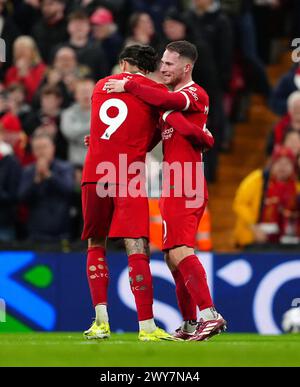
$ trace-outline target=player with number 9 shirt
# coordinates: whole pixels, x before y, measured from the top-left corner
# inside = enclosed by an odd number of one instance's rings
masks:
[[[112,188],[119,189],[121,185],[127,186],[127,181],[124,182],[124,171],[129,180],[135,176],[136,172],[130,176],[126,173],[133,162],[140,162],[144,165],[145,157],[153,137],[158,118],[158,114],[155,109],[131,95],[118,95],[108,94],[104,86],[108,78],[104,78],[96,84],[92,97],[90,143],[84,165],[82,183],[82,204],[84,223],[82,235],[83,240],[88,239],[87,274],[91,295],[96,315],[94,323],[83,335],[88,339],[102,339],[110,337],[110,330],[107,309],[107,294],[109,278],[108,265],[106,259],[106,238],[123,238],[128,256],[130,286],[135,299],[139,323],[139,340],[146,341],[175,340],[173,336],[156,326],[153,316],[153,295],[152,278],[149,265],[149,251],[148,247],[149,227],[149,219],[148,200],[146,194],[133,197],[126,188],[125,195],[117,193],[111,194]],[[156,54],[152,47],[135,45],[124,49],[120,56],[120,65],[122,73],[112,77],[116,79],[134,79],[143,84],[161,87],[144,75],[155,70],[157,61]],[[111,175],[106,173],[106,166],[113,166],[115,173]],[[146,189],[141,182],[140,190]],[[99,190],[105,194],[100,196]]]

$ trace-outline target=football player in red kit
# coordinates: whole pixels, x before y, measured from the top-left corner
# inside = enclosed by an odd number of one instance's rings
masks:
[[[148,201],[146,193],[133,198],[128,192],[128,184],[137,174],[136,170],[128,175],[128,166],[135,162],[143,163],[154,133],[154,129],[157,125],[158,114],[154,108],[129,94],[118,95],[108,94],[104,87],[107,77],[97,83],[94,89],[92,97],[90,143],[84,164],[82,182],[82,203],[84,223],[82,235],[83,240],[88,239],[87,274],[91,295],[97,318],[89,329],[83,333],[87,339],[97,339],[108,338],[110,334],[107,309],[107,293],[109,278],[108,266],[106,260],[106,238],[124,238],[128,259],[130,283],[135,300],[140,328],[139,340],[146,341],[175,340],[172,336],[156,326],[153,317],[153,299],[152,278],[149,265],[148,240],[149,230],[149,220]],[[120,56],[121,74],[113,76],[114,79],[135,79],[140,83],[148,86],[157,87],[155,82],[145,77],[147,73],[155,70],[157,60],[155,51],[149,46],[135,45],[124,49]],[[144,189],[141,183],[139,189],[144,193]],[[125,188],[125,193],[120,191]]]
[[[117,95],[108,94],[104,86],[108,78],[104,78],[97,83],[92,96],[92,102],[91,133],[89,139],[89,147],[84,166],[82,184],[82,200],[84,223],[82,239],[88,239],[87,273],[92,299],[96,314],[96,318],[90,329],[85,332],[85,336],[90,339],[110,337],[107,308],[107,293],[109,274],[105,255],[106,237],[123,238],[128,256],[130,283],[136,304],[140,330],[139,339],[145,341],[174,340],[174,338],[155,325],[152,308],[153,301],[152,286],[152,279],[149,267],[149,251],[148,247],[149,223],[148,203],[146,195],[138,196],[132,196],[127,183],[136,177],[136,172],[128,173],[133,163],[140,162],[144,165],[146,153],[154,143],[154,130],[158,123],[158,113],[154,108],[131,95]],[[155,51],[148,46],[135,46],[126,47],[120,56],[121,74],[114,76],[115,79],[135,79],[140,83],[158,88],[163,87],[143,76],[148,72],[153,71],[155,67]],[[180,126],[190,125],[190,130],[196,131],[196,125],[189,124],[180,113],[178,119]],[[106,173],[112,165],[114,173],[110,174]],[[125,192],[119,192],[126,187]],[[141,185],[140,190],[145,190]]]
[[[178,41],[168,44],[162,58],[160,70],[165,85],[169,86],[175,92],[170,92],[165,89],[157,89],[142,84],[133,80],[124,79],[119,81],[109,80],[105,86],[110,92],[121,92],[126,91],[151,105],[166,110],[161,116],[161,131],[163,143],[164,162],[168,165],[178,161],[182,167],[183,175],[166,179],[165,173],[163,169],[164,180],[162,196],[160,200],[160,208],[164,227],[163,246],[166,261],[175,279],[177,300],[184,320],[182,326],[176,331],[175,336],[189,341],[202,341],[226,329],[226,322],[216,310],[213,303],[207,283],[205,271],[194,251],[195,240],[197,228],[207,203],[208,194],[205,180],[199,169],[202,161],[202,154],[195,142],[198,134],[187,125],[178,131],[173,126],[178,123],[179,110],[184,111],[184,116],[189,122],[201,127],[198,136],[205,137],[209,147],[210,132],[206,129],[206,124],[209,107],[209,101],[207,93],[198,85],[193,82],[192,77],[193,66],[197,58],[197,51],[195,46],[186,41]],[[181,184],[189,187],[181,196],[174,193]],[[187,163],[192,165],[192,169],[186,174],[184,167]],[[196,322],[197,315],[196,306],[200,309],[200,322]],[[194,198],[194,205],[189,201]],[[192,187],[197,187],[194,193]]]

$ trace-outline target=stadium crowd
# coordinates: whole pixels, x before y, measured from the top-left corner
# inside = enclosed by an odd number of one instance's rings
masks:
[[[250,93],[260,93],[281,118],[266,143],[271,160],[266,168],[247,182],[262,192],[256,192],[250,220],[242,215],[250,209],[241,208],[238,193],[235,205],[244,237],[238,240],[240,245],[266,240],[255,224],[268,222],[269,211],[262,203],[266,197],[276,196],[277,190],[287,192],[295,199],[292,210],[297,212],[295,186],[289,179],[296,179],[297,159],[300,152],[300,95],[300,67],[295,64],[272,91],[265,68],[272,59],[272,42],[279,37],[300,36],[299,26],[300,10],[299,1],[288,0],[24,0],[0,0],[0,35],[6,45],[6,60],[0,63],[0,241],[28,240],[33,241],[59,241],[65,239],[78,240],[81,230],[80,184],[82,167],[86,151],[83,141],[84,136],[89,133],[90,99],[95,83],[101,78],[118,71],[118,55],[124,46],[138,43],[152,45],[160,54],[170,41],[187,39],[197,46],[199,57],[193,72],[194,80],[206,90],[210,99],[209,128],[214,135],[216,146],[206,154],[206,176],[209,182],[217,180],[218,152],[229,151],[234,135],[234,124],[247,118],[247,108]],[[282,187],[277,165],[284,156],[292,166],[287,179],[288,190]],[[280,143],[291,150],[277,148]],[[275,209],[270,222],[274,223],[275,216]],[[269,186],[270,179],[274,184],[275,188]]]

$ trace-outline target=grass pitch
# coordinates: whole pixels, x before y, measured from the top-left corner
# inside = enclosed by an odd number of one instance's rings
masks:
[[[197,367],[204,366],[300,366],[300,335],[265,336],[254,334],[224,334],[217,336],[206,342],[159,342],[153,343],[137,341],[137,334],[130,333],[122,334],[113,334],[109,340],[101,341],[86,341],[80,333],[2,333],[0,337],[0,366],[95,366],[99,367],[118,366],[193,366]]]

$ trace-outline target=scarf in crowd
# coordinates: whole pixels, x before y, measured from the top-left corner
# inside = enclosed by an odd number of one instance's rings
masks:
[[[288,113],[284,116],[283,116],[281,120],[275,125],[274,132],[274,144],[281,144],[283,141],[285,135],[289,128],[291,120],[289,113]]]

